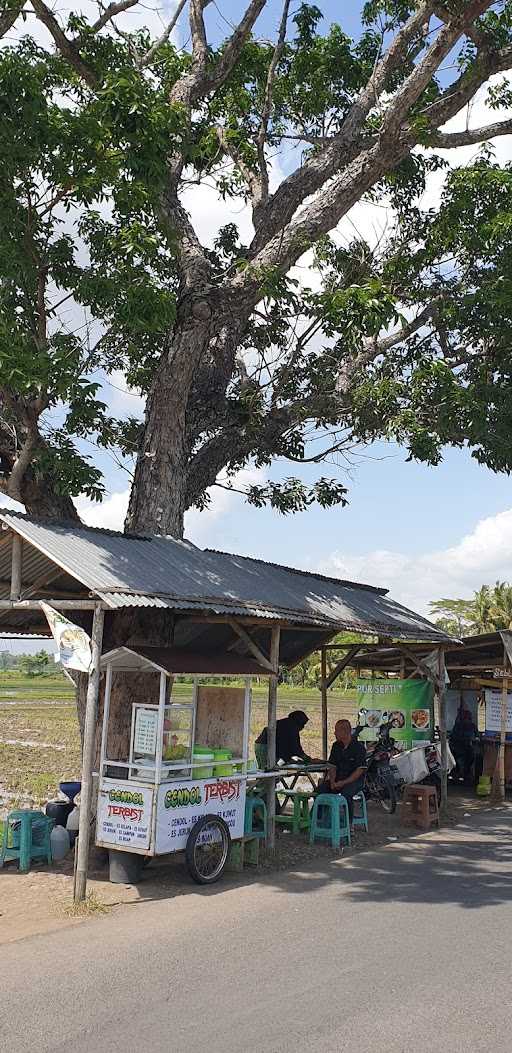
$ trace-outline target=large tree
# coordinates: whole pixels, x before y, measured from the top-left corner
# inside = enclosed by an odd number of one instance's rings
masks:
[[[229,480],[246,464],[268,465],[275,460],[318,464],[318,478],[308,487],[294,477],[250,488],[249,500],[293,511],[316,499],[325,504],[346,501],[343,478],[321,466],[378,437],[398,439],[413,457],[437,464],[444,444],[468,445],[475,457],[499,471],[512,468],[510,393],[511,376],[512,176],[481,143],[512,131],[512,121],[503,117],[483,127],[470,127],[470,105],[481,88],[495,111],[509,107],[512,96],[506,73],[512,66],[512,2],[368,3],[361,6],[361,33],[352,41],[339,25],[326,25],[315,5],[275,8],[275,39],[262,39],[259,27],[270,3],[252,0],[225,41],[215,38],[208,0],[181,0],[161,36],[130,28],[131,0],[98,5],[97,19],[56,13],[42,0],[4,0],[0,21],[5,46],[0,51],[0,488],[40,515],[76,516],[72,498],[82,492],[101,498],[101,473],[84,451],[85,439],[136,460],[126,529],[182,534],[185,509],[203,505],[221,470]],[[246,244],[232,221],[222,228],[213,247],[202,243],[183,202],[184,190],[207,181],[230,203],[251,208],[253,234]],[[332,233],[356,202],[385,202],[393,219],[377,247],[358,237],[345,244]],[[101,377],[115,371],[148,396],[145,421],[116,420],[98,395]],[[436,207],[425,213],[417,203],[431,172],[445,163],[436,150],[475,146],[473,163],[450,171]],[[308,285],[298,281],[292,268],[306,255],[314,280]],[[461,131],[442,130],[449,120],[468,112]],[[179,25],[184,47],[173,42]]]

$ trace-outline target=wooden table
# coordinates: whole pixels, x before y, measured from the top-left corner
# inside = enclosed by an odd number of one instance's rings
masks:
[[[316,790],[316,782],[313,778],[314,774],[319,774],[327,772],[328,766],[326,762],[319,762],[318,764],[306,765],[285,765],[277,767],[272,770],[259,770],[252,772],[248,772],[248,779],[258,781],[268,778],[274,778],[284,789],[293,790],[300,778],[306,778],[313,790]]]

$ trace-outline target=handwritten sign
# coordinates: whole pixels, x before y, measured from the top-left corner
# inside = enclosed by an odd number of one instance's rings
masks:
[[[136,712],[134,735],[134,753],[155,757],[156,752],[158,725],[158,712],[154,710],[138,708]]]
[[[501,690],[487,689],[485,692],[485,728],[486,732],[501,732],[502,695]],[[507,733],[512,732],[512,694],[509,692],[507,696],[507,722],[506,729]]]

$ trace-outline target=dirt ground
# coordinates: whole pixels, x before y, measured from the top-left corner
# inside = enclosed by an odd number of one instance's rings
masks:
[[[96,917],[96,923],[101,924],[102,915],[112,910],[126,910],[143,901],[203,894],[200,886],[194,885],[187,872],[182,854],[162,859],[145,869],[141,882],[136,885],[117,885],[109,883],[106,859],[98,852],[92,863],[88,885],[89,903],[85,914],[77,917],[72,914],[73,872],[73,856],[50,867],[35,864],[29,874],[20,874],[15,863],[8,863],[0,872],[0,945],[67,926],[80,924],[84,917]],[[324,861],[327,871],[331,861],[341,855],[347,857],[386,845],[391,841],[408,839],[416,834],[401,826],[399,812],[392,816],[386,815],[378,806],[369,803],[369,833],[357,829],[352,847],[337,851],[325,843],[310,845],[306,836],[278,830],[276,850],[272,856],[261,853],[259,867],[246,867],[242,873],[228,872],[221,880],[230,887],[262,880],[274,870],[300,871],[301,867],[313,862],[320,866]],[[449,814],[444,825],[453,825],[476,810],[489,807],[488,803],[452,788]]]

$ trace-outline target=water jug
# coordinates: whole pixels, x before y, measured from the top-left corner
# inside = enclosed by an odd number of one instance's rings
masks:
[[[52,859],[54,862],[62,860],[66,856],[70,849],[70,838],[66,829],[62,826],[55,826],[51,832],[50,839]]]

